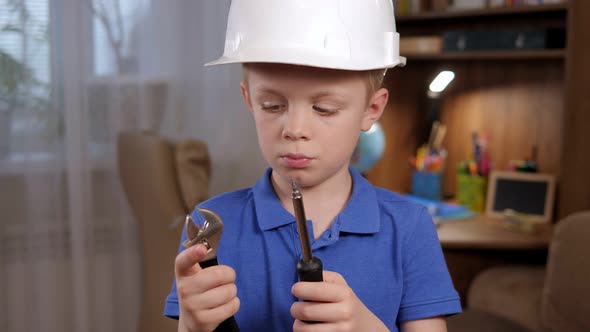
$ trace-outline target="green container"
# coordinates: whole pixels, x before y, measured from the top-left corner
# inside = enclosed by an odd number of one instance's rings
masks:
[[[486,199],[487,185],[487,178],[482,176],[463,174],[457,174],[457,203],[465,206],[474,212],[484,212]]]

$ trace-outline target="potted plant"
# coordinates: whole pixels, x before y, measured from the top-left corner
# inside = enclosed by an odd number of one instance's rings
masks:
[[[26,66],[4,51],[0,50],[0,78],[0,158],[6,156],[10,151],[10,143],[12,116],[16,109],[23,107],[26,101],[27,87],[34,83],[35,79],[30,69]]]
[[[35,75],[33,69],[8,51],[0,49],[0,159],[11,153],[11,139],[14,135],[12,126],[17,119],[28,122],[34,127],[43,131],[54,129],[55,125],[59,125],[50,113],[51,102],[48,90],[49,85],[39,80]],[[7,4],[10,11],[14,16],[12,20],[0,27],[0,34],[16,34],[26,44],[29,39],[34,38],[37,42],[46,43],[48,33],[47,26],[38,24],[31,16],[26,4],[21,1],[9,0]],[[25,26],[34,26],[36,31],[44,31],[40,35],[32,34]],[[15,113],[23,112],[21,117],[15,117]],[[28,134],[23,132],[20,136]]]

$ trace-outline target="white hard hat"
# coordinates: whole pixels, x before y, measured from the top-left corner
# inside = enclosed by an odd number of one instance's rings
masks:
[[[405,65],[406,59],[399,56],[399,35],[396,31],[392,0],[233,0],[229,12],[224,53],[222,57],[205,65],[256,62],[279,63],[348,70],[366,70],[388,68]]]

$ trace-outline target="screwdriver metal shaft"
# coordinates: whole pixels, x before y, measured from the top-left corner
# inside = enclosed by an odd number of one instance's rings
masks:
[[[307,220],[305,215],[302,196],[296,183],[292,180],[292,198],[298,231],[299,233],[299,237],[302,250],[303,262],[309,262],[312,258],[312,254],[308,231],[307,226]]]
[[[295,181],[292,181],[292,198],[301,247],[302,254],[302,258],[297,265],[297,272],[301,281],[311,281],[316,282],[323,281],[323,265],[320,259],[312,255],[310,240],[307,227],[307,221],[304,210],[302,195]]]

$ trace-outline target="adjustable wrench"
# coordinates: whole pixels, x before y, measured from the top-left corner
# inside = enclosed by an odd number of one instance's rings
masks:
[[[186,249],[199,243],[203,244],[207,248],[208,252],[204,259],[198,264],[203,268],[207,268],[213,266],[218,265],[217,256],[217,251],[223,230],[223,223],[221,219],[217,214],[210,210],[202,208],[198,208],[198,210],[204,218],[205,220],[202,228],[195,224],[190,215],[187,215],[185,219],[185,228],[187,236],[187,240],[183,242],[183,245]],[[239,328],[233,316],[231,316],[220,324],[213,332],[240,332]]]

